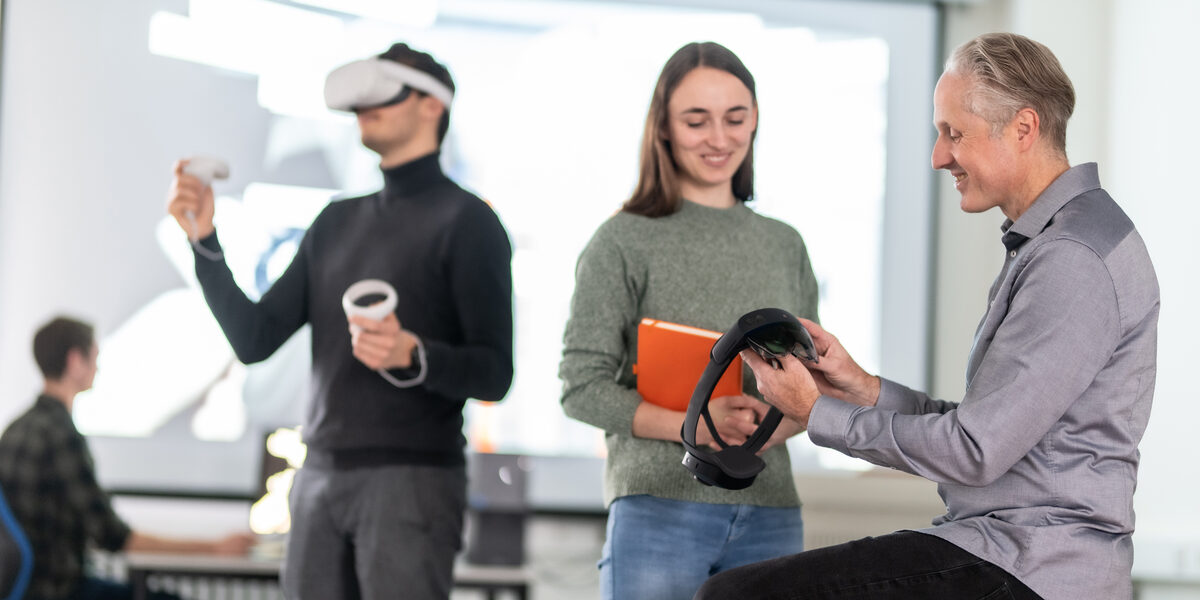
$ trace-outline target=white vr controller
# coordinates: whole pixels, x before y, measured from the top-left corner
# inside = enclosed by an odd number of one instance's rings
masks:
[[[377,279],[366,279],[353,284],[347,289],[342,298],[342,306],[347,317],[354,316],[362,316],[377,321],[383,320],[386,316],[394,311],[397,305],[397,292],[388,282]],[[382,296],[381,300],[368,304],[363,304],[363,301],[372,296]],[[350,326],[356,332],[361,329],[354,325]]]
[[[211,186],[212,182],[217,179],[223,180],[229,178],[229,168],[227,163],[221,159],[212,156],[198,155],[188,159],[188,163],[183,168],[184,173],[198,178],[207,186]],[[194,211],[188,210],[185,214],[191,226],[191,232],[188,239],[198,253],[212,260],[218,260],[222,258],[222,253],[211,251],[199,244],[198,226],[196,222]]]
[[[388,282],[376,279],[367,279],[354,283],[347,289],[342,298],[342,306],[346,316],[361,316],[378,321],[382,320],[396,309],[398,299],[396,291]],[[419,337],[416,340],[416,359],[414,365],[419,371],[415,377],[405,380],[399,380],[384,369],[376,369],[379,375],[394,386],[400,388],[410,388],[424,383],[426,376],[426,356],[424,346]],[[350,330],[356,334],[362,330],[358,325],[350,324]],[[370,298],[381,296],[383,298],[373,302],[367,302]]]
[[[218,158],[210,156],[199,155],[190,158],[183,170],[186,174],[193,176],[199,179],[206,185],[211,185],[214,180],[223,180],[229,178],[229,167],[226,162]]]

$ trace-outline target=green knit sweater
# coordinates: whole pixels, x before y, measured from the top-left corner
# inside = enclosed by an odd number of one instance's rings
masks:
[[[579,257],[570,316],[564,336],[564,353],[559,374],[565,385],[562,400],[566,415],[605,430],[608,453],[604,483],[606,505],[623,496],[641,494],[694,502],[772,506],[799,506],[786,446],[778,445],[762,454],[767,466],[751,487],[734,492],[697,483],[681,463],[684,452],[681,442],[638,438],[632,435],[633,416],[641,400],[631,366],[636,362],[637,324],[646,317],[724,332],[745,312],[764,307],[782,308],[798,316],[817,320],[817,285],[802,238],[790,225],[758,215],[741,203],[729,209],[713,209],[684,200],[682,210],[666,217],[650,218],[620,212],[601,225]],[[751,371],[745,368],[744,392],[758,396]]]

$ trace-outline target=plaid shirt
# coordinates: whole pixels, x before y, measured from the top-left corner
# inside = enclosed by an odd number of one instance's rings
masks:
[[[26,599],[64,599],[74,593],[84,575],[85,550],[89,541],[106,550],[117,551],[125,545],[131,530],[113,511],[109,497],[100,487],[95,476],[93,459],[83,436],[78,432],[65,405],[54,397],[42,395],[28,411],[11,423],[0,438],[0,486],[31,543],[34,554],[34,570]]]

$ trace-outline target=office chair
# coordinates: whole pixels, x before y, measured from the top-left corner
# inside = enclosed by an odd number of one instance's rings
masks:
[[[0,600],[20,600],[23,596],[31,578],[33,563],[33,554],[32,549],[20,525],[13,514],[2,492],[0,492]]]

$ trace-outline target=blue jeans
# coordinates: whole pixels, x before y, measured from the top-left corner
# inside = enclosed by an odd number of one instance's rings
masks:
[[[609,600],[689,600],[708,577],[724,570],[801,551],[803,546],[803,526],[799,508],[773,508],[745,505],[724,505],[697,503],[638,495],[619,498],[610,505],[606,538],[599,567],[602,598]]]
[[[1039,596],[1016,578],[998,567],[938,537],[914,531],[901,531],[878,537],[871,537],[762,562],[726,572],[709,579],[695,596],[695,600],[721,600],[732,598],[751,600],[922,600],[945,598],[959,600],[1040,600]]]

